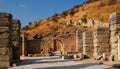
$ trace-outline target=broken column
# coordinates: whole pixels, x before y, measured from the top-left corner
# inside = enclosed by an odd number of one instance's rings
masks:
[[[11,40],[12,28],[11,30],[12,26],[12,15],[7,13],[0,13],[0,68],[5,68],[9,67],[12,61],[12,47]]]
[[[12,43],[13,55],[13,63],[18,63],[20,59],[20,51],[21,41],[20,32],[21,24],[19,20],[15,19],[13,19],[12,22],[13,23],[12,28],[12,37],[13,35],[12,39]]]
[[[110,34],[109,36],[110,33],[109,28],[99,28],[95,30],[94,33],[94,42],[93,40],[94,44],[94,58],[99,59],[100,59],[101,56],[101,59],[103,55],[109,56],[110,54],[110,44],[109,46]]]
[[[83,53],[89,56],[90,57],[94,56],[93,55],[93,48],[94,50],[93,41],[93,32],[91,31],[87,31],[83,32]]]
[[[119,43],[118,39],[119,41],[120,31],[120,13],[116,12],[110,15],[111,22],[110,25],[111,35],[110,39],[112,51],[111,52],[111,56],[114,56],[114,60],[113,58],[114,61],[118,61],[118,58],[120,58],[120,57],[119,53],[120,55],[119,49],[120,51],[119,47],[118,43],[119,45],[118,41]],[[119,61],[120,61],[120,60],[119,60]]]

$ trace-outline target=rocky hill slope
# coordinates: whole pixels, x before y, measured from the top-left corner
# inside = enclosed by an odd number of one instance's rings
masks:
[[[106,24],[110,22],[109,17],[110,14],[114,12],[120,12],[120,0],[89,0],[84,3],[85,4],[74,6],[73,8],[66,11],[64,11],[60,14],[55,13],[55,14],[47,19],[45,19],[31,23],[28,23],[30,24],[26,26],[21,30],[26,30],[27,34],[30,35],[31,35],[31,37],[39,38],[41,36],[47,36],[51,34],[55,35],[62,34],[66,32],[71,32],[79,28],[84,29],[84,28],[88,28],[88,27],[90,28],[102,26],[106,25],[107,26]],[[91,23],[93,24],[96,23],[96,25],[92,26]]]

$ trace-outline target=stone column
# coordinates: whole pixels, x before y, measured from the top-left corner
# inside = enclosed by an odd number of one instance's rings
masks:
[[[21,48],[22,53],[21,51],[22,55],[21,54],[22,57],[26,56],[27,53],[26,48],[26,36],[24,35],[26,35],[25,31],[23,31],[21,36],[22,38],[22,48],[21,46],[22,50]]]
[[[76,30],[76,52],[78,52],[78,30]]]
[[[9,67],[12,62],[12,49],[11,38],[12,34],[11,36],[12,32],[12,28],[11,30],[12,26],[12,15],[8,13],[0,13],[0,69],[2,68],[6,68]]]
[[[114,61],[118,61],[118,47],[119,49],[118,44],[118,36],[120,36],[120,13],[116,12],[110,15],[111,22],[110,25],[111,35],[110,39],[112,51],[111,49],[111,55],[115,56],[114,57]]]
[[[12,22],[13,23],[12,30],[12,34],[13,38],[12,36],[12,41],[13,47],[12,45],[13,51],[13,63],[18,63],[20,59],[20,51],[21,41],[20,32],[21,24],[19,20],[15,19],[13,19]]]
[[[87,31],[83,32],[83,53],[89,56],[90,57],[94,56],[93,55],[93,48],[94,50],[93,41],[93,32],[91,31]]]
[[[100,57],[104,55],[109,56],[110,54],[110,44],[109,46],[110,34],[109,36],[110,33],[109,28],[99,28],[95,30],[94,33],[94,42],[93,40],[94,44],[94,58],[99,59],[100,59]]]
[[[82,31],[81,30],[77,30],[76,33],[76,48],[77,52],[83,53],[83,44],[82,35]]]

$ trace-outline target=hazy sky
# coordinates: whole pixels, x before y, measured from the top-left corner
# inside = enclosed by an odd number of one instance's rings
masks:
[[[22,24],[22,27],[26,25],[30,22],[32,22],[47,18],[51,16],[56,13],[60,14],[61,13],[66,10],[68,10],[73,7],[73,6],[78,5],[84,2],[85,1],[87,0],[0,0],[0,12],[7,12],[12,14],[14,18],[20,19]]]

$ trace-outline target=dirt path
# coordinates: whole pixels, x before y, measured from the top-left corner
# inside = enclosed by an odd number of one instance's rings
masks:
[[[45,57],[47,58],[43,57],[26,57],[22,58],[22,61],[19,66],[10,68],[7,69],[120,69],[118,68],[114,68],[109,66],[98,64],[94,62],[86,62],[78,61],[66,60],[62,60],[58,57]]]

